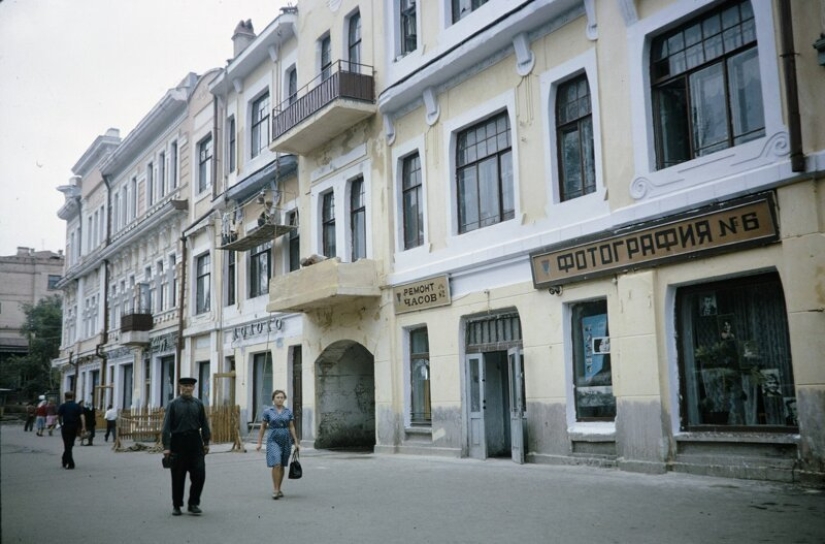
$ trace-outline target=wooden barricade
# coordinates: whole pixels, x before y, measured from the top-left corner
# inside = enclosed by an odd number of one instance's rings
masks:
[[[149,449],[156,451],[162,451],[162,439],[161,435],[165,413],[165,409],[161,407],[152,409],[143,408],[119,411],[116,425],[116,437],[113,449],[117,451],[124,451],[123,440],[154,444]],[[232,443],[232,451],[245,451],[241,438],[239,425],[240,415],[240,406],[206,406],[206,413],[209,423],[212,436],[211,444]]]

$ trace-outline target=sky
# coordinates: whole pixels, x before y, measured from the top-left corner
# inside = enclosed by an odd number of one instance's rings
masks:
[[[0,256],[15,255],[18,246],[54,251],[65,249],[65,222],[56,216],[65,199],[56,187],[67,184],[72,168],[95,139],[111,128],[118,128],[123,139],[170,89],[176,86],[189,71],[201,74],[210,69],[224,66],[233,54],[232,34],[239,21],[250,19],[257,34],[277,16],[281,7],[297,1],[277,0],[0,0]]]

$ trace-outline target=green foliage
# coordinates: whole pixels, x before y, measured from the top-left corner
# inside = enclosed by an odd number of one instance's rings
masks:
[[[51,359],[58,357],[61,340],[62,324],[62,303],[60,297],[56,295],[42,299],[35,305],[26,304],[23,308],[26,318],[21,330],[29,345],[29,353],[25,356],[12,357],[5,361],[0,370],[0,387],[19,389],[25,399],[35,399],[38,395],[55,388],[59,380],[58,372],[51,367]]]

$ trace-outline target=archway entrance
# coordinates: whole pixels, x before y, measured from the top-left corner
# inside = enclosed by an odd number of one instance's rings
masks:
[[[376,445],[375,428],[374,357],[366,348],[357,342],[345,340],[336,342],[327,347],[315,362],[315,369],[317,398],[316,407],[318,418],[318,426],[315,447],[321,449],[343,448],[350,449],[371,449]]]

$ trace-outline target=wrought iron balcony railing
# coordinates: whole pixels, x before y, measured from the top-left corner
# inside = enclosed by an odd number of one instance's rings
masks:
[[[273,142],[294,127],[335,100],[344,99],[371,103],[375,103],[375,97],[373,67],[346,61],[337,61],[309,83],[303,87],[273,110],[272,135]]]

